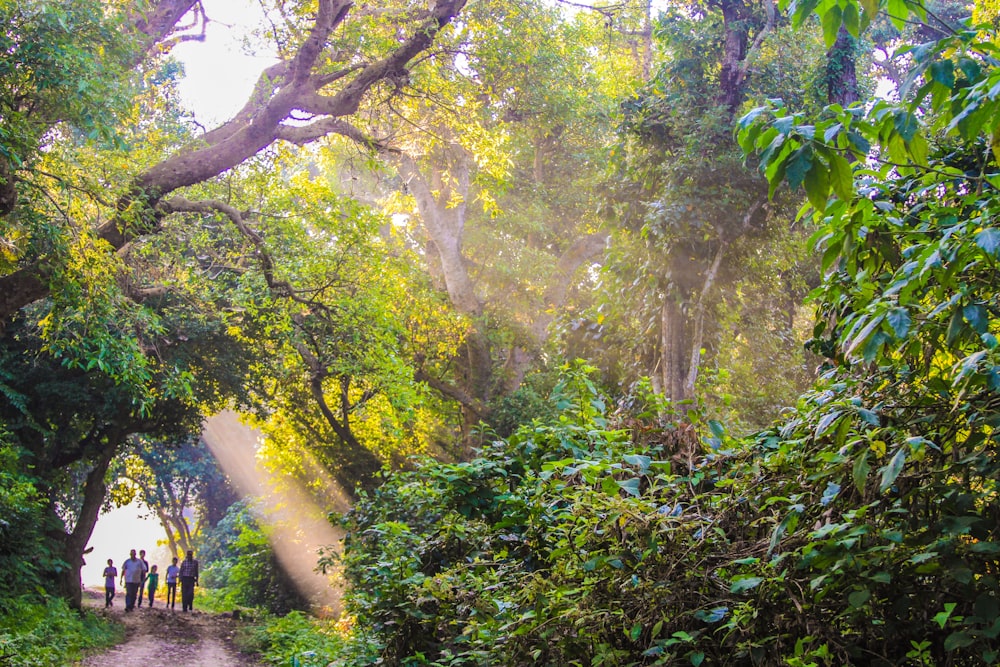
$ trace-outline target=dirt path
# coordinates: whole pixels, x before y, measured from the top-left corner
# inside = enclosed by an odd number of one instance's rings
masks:
[[[97,607],[98,613],[105,613],[125,625],[127,634],[126,642],[114,648],[76,663],[77,667],[122,667],[127,664],[143,665],[147,667],[162,667],[176,664],[188,667],[260,667],[261,663],[237,651],[232,645],[232,638],[238,626],[238,622],[224,616],[197,611],[182,613],[179,604],[175,610],[165,609],[161,602],[152,608],[142,607],[125,614],[123,596],[116,598],[114,607],[108,611],[103,608],[103,597],[96,599],[87,596],[84,603]]]

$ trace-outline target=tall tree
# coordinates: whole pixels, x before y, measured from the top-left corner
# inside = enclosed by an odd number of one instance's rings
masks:
[[[393,6],[354,9],[351,1],[321,0],[314,15],[300,6],[286,6],[289,30],[283,37],[282,61],[266,70],[245,106],[229,121],[158,162],[137,169],[126,177],[128,183],[115,202],[104,209],[104,215],[78,223],[107,249],[116,250],[144,234],[155,233],[166,210],[156,207],[170,192],[211,179],[251,157],[278,140],[303,145],[331,133],[358,136],[347,119],[356,112],[366,95],[381,82],[399,81],[411,60],[430,46],[437,34],[464,7],[464,0],[431,2],[426,9]],[[14,270],[0,276],[0,318],[6,320],[24,306],[53,293],[54,280],[67,278],[50,263],[55,259],[46,248],[19,243]],[[154,34],[147,41],[149,50],[166,39],[183,12],[165,10],[181,7],[183,3],[163,1],[142,14],[146,19],[130,23],[122,16],[118,24],[131,36]],[[43,107],[46,78],[38,78],[15,90],[18,103],[30,109]],[[39,147],[28,145],[17,157],[22,169],[15,169],[6,182],[17,182],[36,175],[29,170]],[[362,40],[361,34],[372,27],[377,18],[382,36],[388,31],[399,31],[392,39]],[[7,33],[17,47],[28,45],[34,36],[28,29]],[[62,120],[60,113],[40,120],[45,127]],[[90,59],[94,59],[101,42],[88,45]],[[299,114],[305,114],[310,122],[287,122]],[[36,234],[30,227],[21,232],[29,238]],[[26,218],[30,209],[19,212],[18,219]],[[99,5],[95,2],[91,11],[98,13]],[[113,25],[105,29],[113,35]],[[64,39],[73,38],[70,30]],[[122,67],[129,64],[123,56]]]
[[[717,349],[723,333],[718,323],[727,320],[740,327],[724,309],[751,309],[761,292],[746,298],[733,290],[750,266],[764,273],[755,279],[761,285],[775,282],[788,288],[772,294],[782,305],[771,329],[786,340],[785,349],[794,356],[793,329],[795,304],[807,288],[793,252],[772,254],[792,261],[784,266],[767,266],[755,261],[762,245],[785,242],[791,226],[792,210],[769,200],[767,186],[743,160],[732,136],[734,115],[748,97],[788,94],[790,104],[815,104],[820,92],[810,83],[823,58],[817,41],[794,40],[776,24],[773,6],[738,2],[706,5],[693,14],[679,10],[661,17],[658,32],[666,59],[651,84],[634,99],[623,102],[623,144],[619,151],[620,189],[612,200],[612,213],[621,225],[606,272],[604,305],[591,317],[587,332],[604,339],[602,348],[612,347],[612,357],[623,380],[649,375],[655,388],[679,404],[698,399],[699,378],[706,355]],[[779,47],[799,55],[798,68],[780,61]],[[742,283],[751,290],[753,280]]]

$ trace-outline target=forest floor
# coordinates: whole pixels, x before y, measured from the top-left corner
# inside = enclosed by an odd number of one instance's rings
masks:
[[[143,665],[147,667],[163,667],[176,664],[188,667],[259,667],[260,663],[252,656],[240,653],[235,647],[232,641],[240,622],[223,615],[194,610],[186,613],[181,611],[179,601],[175,609],[164,608],[162,601],[156,601],[153,608],[144,606],[128,613],[124,611],[124,592],[116,597],[113,608],[105,609],[103,592],[84,591],[84,604],[93,607],[100,614],[105,614],[126,627],[126,642],[76,663],[76,667],[121,667],[126,664]]]

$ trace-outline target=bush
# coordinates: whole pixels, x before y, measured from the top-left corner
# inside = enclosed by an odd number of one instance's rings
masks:
[[[273,665],[283,665],[295,664],[301,667],[325,667],[343,652],[344,642],[341,635],[330,622],[313,618],[301,612],[294,611],[283,617],[268,617],[265,621],[242,632],[238,640],[243,650],[260,654],[263,660]]]
[[[124,639],[123,629],[90,613],[81,614],[70,609],[64,600],[53,598],[43,601],[31,596],[3,599],[3,611],[0,615],[0,663],[6,667],[61,667],[81,657],[86,650],[111,645]]]
[[[230,608],[240,606],[259,608],[277,615],[308,608],[308,602],[297,590],[291,579],[281,566],[263,530],[254,517],[251,506],[244,501],[231,506],[225,518],[205,537],[206,553],[212,554],[211,564],[205,568],[205,575],[201,583],[207,588],[219,591],[217,603]]]
[[[909,412],[911,429],[897,430],[866,406],[860,396],[875,397],[874,389],[839,379],[803,399],[796,415],[781,427],[735,443],[716,422],[704,429],[705,448],[690,467],[676,458],[677,431],[663,430],[658,442],[647,428],[641,447],[633,442],[634,418],[627,430],[614,428],[605,414],[606,401],[578,368],[556,390],[559,421],[535,424],[489,446],[473,461],[454,465],[424,460],[415,471],[394,474],[346,515],[345,574],[352,585],[346,602],[378,664],[389,665],[772,665],[996,665],[1000,618],[1000,589],[996,575],[1000,540],[1000,502],[996,493],[995,437],[986,433],[973,437]],[[338,664],[374,664],[371,655]],[[891,391],[894,385],[877,382],[878,391]]]

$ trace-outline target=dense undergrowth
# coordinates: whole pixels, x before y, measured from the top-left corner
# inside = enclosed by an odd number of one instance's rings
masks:
[[[678,461],[679,430],[619,419],[579,368],[557,388],[558,421],[524,427],[508,440],[498,440],[467,464],[426,461],[412,472],[392,475],[347,517],[346,573],[353,586],[349,602],[359,640],[378,649],[379,665],[638,665],[645,664],[738,665],[898,665],[995,664],[1000,615],[996,568],[999,543],[992,435],[975,438],[926,433],[897,440],[856,383],[838,382],[804,398],[797,417],[742,444],[727,439],[718,424],[707,425],[708,456]]]
[[[70,609],[66,602],[58,598],[42,598],[36,594],[4,599],[4,609],[0,613],[0,665],[7,667],[63,667],[82,657],[87,651],[112,645],[123,640],[124,633],[121,627],[88,612],[81,613]]]

